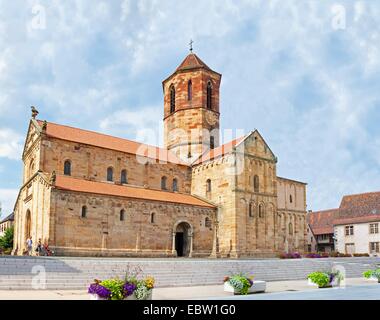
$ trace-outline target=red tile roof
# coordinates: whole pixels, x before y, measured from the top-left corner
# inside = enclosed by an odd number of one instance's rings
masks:
[[[334,232],[333,223],[334,219],[338,216],[339,212],[339,209],[330,209],[332,210],[327,210],[315,212],[309,212],[307,215],[307,221],[314,235],[329,234],[335,233]]]
[[[187,164],[179,159],[174,153],[165,149],[140,143],[133,141],[108,135],[95,132],[49,122],[47,122],[46,134],[51,137],[64,140],[90,145],[102,148],[114,150],[158,160],[165,163],[168,162],[187,166]],[[38,120],[39,125],[43,125],[43,121]]]
[[[196,54],[192,53],[190,53],[183,61],[176,70],[177,73],[177,71],[188,70],[198,68],[203,68],[209,70],[211,70]]]
[[[211,160],[224,155],[232,151],[234,147],[236,147],[240,142],[244,140],[245,136],[243,136],[229,142],[211,150],[205,153],[201,156],[195,161],[194,161],[193,165],[196,165],[202,163],[206,161]]]
[[[354,218],[362,216],[363,217],[367,216],[376,215],[376,214],[380,215],[380,192],[372,192],[366,193],[361,194],[351,195],[344,196],[341,202],[340,208],[340,213],[339,218]]]
[[[336,219],[333,221],[334,225],[341,225],[352,224],[361,223],[376,222],[380,222],[380,214],[376,215],[373,215],[356,217],[348,218],[340,218]]]
[[[89,180],[78,179],[66,176],[62,176],[58,175],[56,178],[55,187],[58,189],[79,192],[90,193],[113,196],[138,199],[175,203],[212,208],[216,208],[211,204],[188,194],[176,193],[169,192],[122,185],[117,185],[112,183],[88,181]]]

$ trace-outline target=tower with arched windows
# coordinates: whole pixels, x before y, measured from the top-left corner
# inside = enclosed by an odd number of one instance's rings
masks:
[[[167,148],[172,151],[183,160],[191,162],[202,154],[209,150],[219,146],[219,91],[222,75],[212,70],[194,53],[190,53],[180,65],[173,74],[163,81],[164,101],[164,143]]]

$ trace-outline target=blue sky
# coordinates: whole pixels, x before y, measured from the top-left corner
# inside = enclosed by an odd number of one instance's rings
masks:
[[[3,208],[3,216],[11,212],[21,181],[21,153],[30,115],[30,105],[38,106],[41,119],[103,132],[131,139],[145,140],[146,129],[158,130],[161,125],[163,102],[161,81],[173,71],[188,53],[188,41],[193,38],[195,51],[211,68],[223,74],[221,93],[222,129],[243,129],[246,133],[257,127],[279,159],[277,175],[308,182],[308,209],[318,210],[338,206],[342,195],[380,190],[380,3],[376,1],[290,1],[253,1],[211,0],[207,1],[141,0],[86,1],[30,0],[0,0],[0,198]],[[162,143],[153,136],[147,142]]]

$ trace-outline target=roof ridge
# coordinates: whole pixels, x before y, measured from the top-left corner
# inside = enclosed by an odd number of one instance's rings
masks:
[[[333,209],[327,209],[316,211],[312,211],[307,213],[323,213],[331,211],[338,211],[341,209],[339,208],[335,208]]]
[[[380,191],[371,191],[369,192],[365,192],[356,194],[352,194],[344,195],[342,199],[345,198],[349,197],[353,197],[365,195],[374,194],[379,194],[380,196]]]
[[[61,175],[57,175],[55,186],[56,189],[74,192],[99,194],[103,195],[136,199],[153,201],[157,201],[175,203],[180,203],[186,205],[191,205],[204,207],[215,208],[215,205],[188,193],[180,193],[161,190],[148,188],[137,188],[136,186],[124,185],[99,181],[95,181],[81,178],[76,178],[69,176]]]
[[[120,137],[114,136],[104,133],[57,123],[48,121],[47,123],[46,134],[54,138],[70,141],[87,145],[90,145],[112,150],[117,150],[125,153],[134,154],[145,157],[166,161],[171,163],[175,163],[180,165],[189,166],[189,164],[182,160],[173,152],[165,147],[157,146]],[[42,124],[42,120],[38,120],[38,124]]]
[[[92,130],[86,129],[81,128],[67,125],[53,122],[49,121],[47,121],[47,124],[51,124],[59,126],[73,129],[101,135],[106,136],[112,138],[119,139],[134,143],[152,147],[162,149],[169,152],[171,151],[162,147],[152,145],[125,138],[121,137],[115,136],[108,134]],[[41,120],[37,120],[37,121],[42,122]]]

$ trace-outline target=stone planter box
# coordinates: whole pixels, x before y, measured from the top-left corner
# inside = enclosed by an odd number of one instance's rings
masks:
[[[366,279],[369,281],[375,281],[379,283],[380,283],[380,279],[378,279],[375,277],[371,277]]]
[[[90,300],[107,300],[107,299],[100,297],[96,294],[90,294]],[[134,295],[136,294],[132,294],[132,295],[125,298],[122,300],[137,300],[136,296]],[[152,296],[153,290],[150,290],[150,292],[146,300],[152,300]]]
[[[105,298],[103,298],[99,296],[96,294],[89,294],[90,296],[90,300],[108,300]]]
[[[133,295],[126,297],[128,298],[124,298],[124,300],[137,300],[136,296],[134,295],[136,294],[131,294]],[[150,292],[148,296],[145,300],[152,300],[152,296],[153,290],[150,290]]]
[[[251,287],[248,292],[250,294],[256,293],[265,292],[266,288],[266,283],[265,281],[261,281],[257,280],[259,281],[254,281],[252,286]],[[227,280],[225,283],[224,281],[224,291],[227,292],[233,293],[236,295],[240,294],[238,292],[238,291],[233,288]]]
[[[319,288],[329,288],[340,287],[340,282],[338,280],[334,279],[333,282],[331,282],[328,286],[324,287],[320,287],[316,284],[314,283],[309,279],[308,280],[308,285],[315,286]]]

